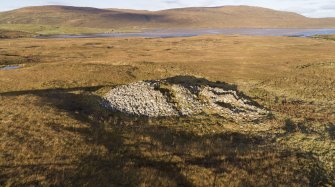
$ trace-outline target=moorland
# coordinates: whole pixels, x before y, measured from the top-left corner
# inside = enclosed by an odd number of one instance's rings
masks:
[[[74,39],[44,39],[30,38],[33,32],[8,29],[2,32],[8,39],[0,39],[0,67],[16,66],[18,69],[0,70],[0,186],[182,186],[333,186],[335,179],[335,99],[335,47],[334,36],[320,36],[308,38],[287,37],[220,35],[208,35],[192,37],[160,38],[96,38]],[[126,115],[108,110],[101,103],[101,98],[117,85],[132,83],[137,81],[172,78],[191,83],[204,79],[212,82],[232,85],[272,113],[265,121],[245,123],[238,123],[211,114],[188,117],[150,118]],[[58,27],[73,27],[66,24]],[[84,24],[80,27],[90,27]]]
[[[1,65],[20,65],[20,69],[0,71],[1,164],[0,182],[4,185],[26,185],[43,184],[64,185],[68,184],[87,185],[101,184],[130,185],[191,185],[228,184],[235,185],[252,184],[257,185],[280,184],[333,184],[334,178],[334,110],[335,103],[334,58],[335,43],[331,40],[307,38],[231,36],[201,36],[188,38],[153,39],[139,38],[99,39],[13,39],[0,41],[0,49]],[[209,80],[224,82],[237,85],[239,89],[272,111],[274,118],[260,124],[237,124],[212,116],[201,116],[190,118],[158,119],[154,120],[123,117],[105,110],[98,101],[112,86],[143,80],[182,76],[203,77]]]

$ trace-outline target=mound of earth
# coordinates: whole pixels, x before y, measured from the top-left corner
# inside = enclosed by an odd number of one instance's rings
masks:
[[[169,79],[149,81],[142,81],[126,85],[117,86],[110,91],[105,97],[106,102],[105,105],[112,110],[121,112],[127,114],[139,116],[156,117],[179,116],[189,116],[203,114],[216,114],[235,121],[253,121],[261,119],[267,116],[269,112],[248,97],[237,91],[236,87],[225,83],[216,82],[216,83],[203,79],[192,77],[174,77]]]

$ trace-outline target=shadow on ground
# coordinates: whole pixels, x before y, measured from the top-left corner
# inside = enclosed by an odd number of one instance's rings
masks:
[[[178,124],[181,119],[176,118],[151,120],[142,118],[133,118],[110,112],[101,106],[101,98],[90,93],[104,86],[64,89],[56,89],[23,91],[0,93],[2,97],[32,94],[41,97],[41,104],[48,104],[67,114],[89,128],[70,128],[56,123],[48,125],[58,132],[71,131],[79,134],[84,137],[87,144],[104,147],[108,152],[104,153],[97,153],[83,154],[74,165],[74,168],[61,171],[53,171],[52,175],[45,177],[51,185],[82,186],[137,186],[141,185],[156,186],[188,186],[257,185],[265,186],[290,185],[308,185],[312,186],[330,184],[324,170],[320,165],[318,160],[311,154],[292,151],[277,146],[269,139],[261,135],[249,135],[245,133],[232,132],[228,130],[221,133],[214,133],[207,135],[200,135],[183,128]],[[206,125],[206,120],[200,121],[189,120],[191,124],[198,123]],[[6,176],[0,173],[0,184],[6,182]],[[39,172],[37,166],[29,168],[33,172]]]

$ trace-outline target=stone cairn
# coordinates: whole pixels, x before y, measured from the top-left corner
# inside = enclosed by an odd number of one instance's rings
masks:
[[[152,117],[186,116],[206,114],[217,114],[228,119],[235,121],[255,121],[266,117],[270,113],[243,94],[239,93],[236,89],[231,88],[224,83],[213,83],[204,79],[190,78],[183,82],[183,77],[180,77],[163,80],[147,81],[142,81],[125,85],[121,85],[114,88],[105,95],[105,106],[114,111],[118,111],[130,115]]]

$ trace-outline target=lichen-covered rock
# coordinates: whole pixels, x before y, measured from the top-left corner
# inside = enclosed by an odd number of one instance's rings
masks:
[[[265,117],[268,113],[268,111],[262,108],[254,102],[244,95],[235,90],[224,85],[224,83],[214,83],[207,81],[184,82],[172,81],[169,79],[164,80],[148,81],[143,81],[126,85],[119,86],[111,90],[105,97],[107,102],[106,105],[113,110],[132,115],[154,117],[179,116],[187,116],[210,113],[211,114],[217,114],[225,118],[234,120],[235,121],[254,121]]]
[[[225,89],[214,87],[216,88],[206,86],[205,88],[201,90],[200,95],[207,99],[209,104],[212,109],[219,111],[221,111],[217,113],[225,117],[235,119],[236,121],[251,120],[256,120],[261,117],[268,114],[269,112],[257,106],[251,101],[238,95],[236,91],[232,90],[223,90]]]
[[[167,101],[165,96],[161,92],[154,89],[154,85],[150,83],[146,82],[138,82],[132,84],[119,86],[113,89],[106,95],[106,99],[109,103],[111,108],[118,111],[129,114],[136,115],[148,116],[152,117],[165,116],[175,116],[179,113],[174,109],[174,105],[168,102]]]

